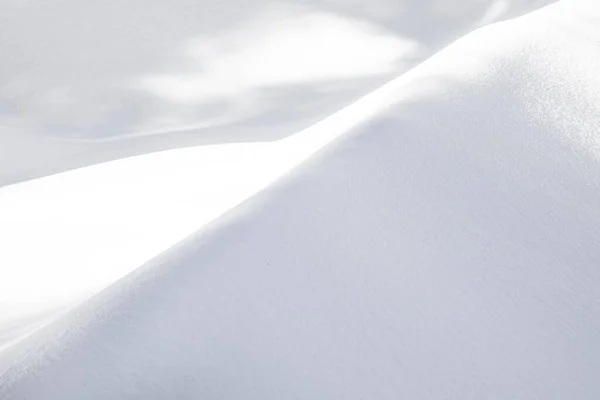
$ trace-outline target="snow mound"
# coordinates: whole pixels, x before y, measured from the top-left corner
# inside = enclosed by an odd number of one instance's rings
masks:
[[[347,133],[276,184],[38,333],[1,355],[0,399],[208,398],[237,399],[357,399],[362,398],[497,399],[596,399],[598,392],[600,285],[600,75],[600,15],[592,2],[563,1],[521,18],[482,29],[463,38],[417,68],[320,124]]]
[[[78,0],[64,0],[56,2],[9,0],[0,3],[0,90],[0,186],[92,164],[155,151],[208,144],[281,139],[317,122],[416,65],[455,39],[484,24],[522,14],[553,0],[467,0],[456,3],[445,0],[418,0],[399,3],[395,0],[370,0],[368,5],[360,1],[334,0],[281,1],[261,0],[245,3],[233,0],[145,0],[106,0],[82,3]]]

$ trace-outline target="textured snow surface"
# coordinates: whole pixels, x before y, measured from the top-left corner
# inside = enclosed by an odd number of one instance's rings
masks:
[[[301,399],[594,399],[600,397],[600,245],[600,14],[594,1],[562,1],[526,16],[477,30],[393,81],[314,127],[346,133],[267,189],[59,319],[0,354],[0,399],[129,399],[134,398]]]

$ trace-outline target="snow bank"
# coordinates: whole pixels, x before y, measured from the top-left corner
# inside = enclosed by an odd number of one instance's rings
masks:
[[[108,0],[89,2],[66,0],[58,2],[7,0],[0,4],[0,89],[0,186],[87,165],[155,151],[206,144],[272,140],[286,137],[319,121],[432,55],[437,50],[480,25],[527,12],[552,0],[465,0],[455,4],[444,0],[422,0],[399,3],[395,0],[372,0],[368,3],[341,0],[280,1],[164,0]]]
[[[355,117],[342,116],[284,140],[177,149],[195,144],[234,140],[261,140],[273,133],[284,136],[309,122],[303,118],[324,115],[381,81],[419,61],[466,30],[524,12],[548,1],[463,1],[459,7],[439,0],[410,2],[399,7],[396,1],[376,0],[364,8],[360,3],[315,1],[292,5],[254,3],[252,11],[238,16],[239,8],[230,1],[219,3],[219,10],[208,18],[201,11],[210,3],[155,0],[144,3],[126,1],[85,4],[67,0],[51,5],[40,2],[5,2],[0,5],[0,53],[11,52],[0,72],[0,185],[66,169],[163,149],[155,153],[76,170],[0,189],[0,243],[6,244],[0,255],[0,349],[38,327],[34,321],[47,322],[61,309],[67,308],[104,288],[267,184],[354,123]],[[202,104],[226,96],[241,102],[245,110],[236,129],[213,107],[206,116]],[[137,114],[127,101],[132,90],[143,91],[147,99],[160,97],[173,105],[164,109],[151,108],[151,115]],[[164,113],[183,113],[193,120],[166,119]],[[122,133],[134,121],[140,124],[134,132]],[[266,118],[255,118],[253,107]],[[260,95],[268,86],[269,96]],[[151,102],[136,105],[149,108]]]
[[[190,398],[255,399],[441,398],[586,399],[598,397],[600,352],[596,343],[599,335],[600,235],[600,76],[596,73],[600,60],[600,16],[590,2],[564,1],[527,16],[480,30],[458,41],[422,65],[324,122],[331,130],[341,127],[348,133],[276,184],[43,330],[1,355],[0,399]]]

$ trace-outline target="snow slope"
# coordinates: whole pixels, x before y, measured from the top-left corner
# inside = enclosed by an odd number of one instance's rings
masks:
[[[0,254],[0,350],[16,342],[69,308],[87,299],[263,188],[308,157],[344,131],[343,126],[324,123],[280,141],[203,146],[165,151],[104,163],[0,188],[0,242],[5,244]]]
[[[343,130],[324,123],[285,140],[259,142],[277,136],[284,136],[305,125],[424,58],[460,34],[478,26],[523,13],[548,1],[462,1],[458,4],[437,0],[400,3],[386,0],[373,1],[366,8],[359,2],[318,1],[288,4],[254,3],[250,13],[229,0],[208,16],[203,11],[210,2],[108,1],[90,4],[67,0],[56,3],[7,1],[0,4],[0,53],[6,56],[0,72],[0,185],[66,169],[163,149],[167,151],[81,169],[0,189],[0,277],[0,350],[47,321],[115,281],[264,186]],[[236,122],[221,118],[219,109],[227,114],[229,106],[209,107],[209,117],[203,107],[223,96],[252,107]],[[252,143],[176,148],[232,140],[259,141]],[[144,90],[146,102],[132,104],[133,90]],[[155,107],[158,96],[173,107]],[[178,113],[192,120],[180,121],[168,113]],[[152,127],[152,118],[170,123]],[[136,104],[150,113],[136,113]],[[157,64],[172,64],[173,69],[164,69]],[[174,55],[184,52],[187,62]],[[137,130],[126,132],[134,121]],[[132,82],[144,83],[132,89]]]
[[[190,398],[251,399],[309,398],[313,399],[388,398],[468,399],[495,398],[593,399],[599,395],[600,352],[596,343],[599,335],[600,235],[600,75],[600,15],[594,2],[564,0],[527,16],[481,29],[458,41],[417,68],[318,125],[347,131],[341,138],[270,188],[178,245],[53,324],[1,354],[0,399]]]
[[[432,55],[437,50],[478,26],[527,12],[552,0],[420,0],[416,1],[372,0],[368,2],[341,0],[278,1],[166,0],[41,1],[8,0],[0,2],[0,127],[0,186],[74,168],[149,152],[203,144],[273,140],[293,134],[327,116]]]

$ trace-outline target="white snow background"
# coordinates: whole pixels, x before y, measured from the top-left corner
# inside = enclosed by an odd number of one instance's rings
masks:
[[[60,2],[76,19],[41,2],[7,2],[0,49],[11,53],[2,76],[2,170],[5,187],[0,190],[0,304],[0,399],[62,398],[478,398],[595,398],[600,391],[596,377],[600,369],[599,335],[600,183],[600,12],[594,1],[564,0],[535,12],[540,2],[444,1],[401,3],[406,17],[447,23],[418,25],[409,37],[387,27],[390,2],[375,2],[361,20],[361,4],[329,2],[335,13],[305,11],[308,3],[287,8],[278,3],[232,24],[215,22],[214,31],[180,45],[188,64],[140,72],[151,65],[140,56],[133,69],[101,66],[112,51],[138,49],[136,29],[160,30],[143,18],[162,18],[160,2],[152,1],[128,35],[106,26],[105,48],[71,53],[85,42],[65,23],[38,38],[17,22],[44,25],[43,13],[53,13],[73,23],[81,16],[74,1]],[[145,92],[140,113],[116,106],[133,92]],[[457,37],[496,20],[521,14],[525,16],[476,30],[427,59]],[[157,150],[165,150],[32,179],[75,167]],[[184,18],[197,3],[181,2],[181,31],[191,22]],[[109,108],[132,113],[119,121]],[[395,74],[397,78],[353,103]],[[157,50],[153,42],[143,53],[150,58]],[[352,19],[334,5],[356,12]],[[295,91],[308,80],[312,82],[307,91]],[[114,10],[109,1],[100,10]]]

